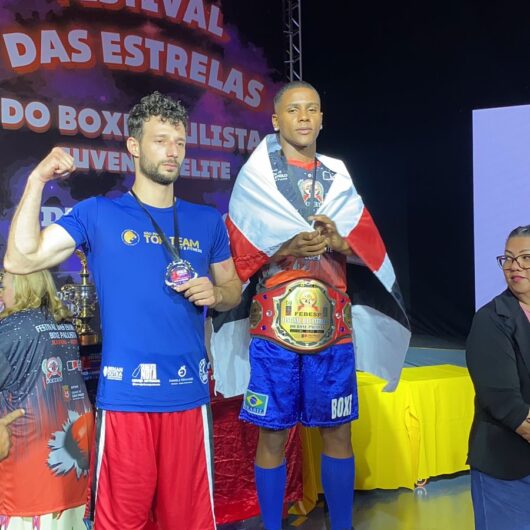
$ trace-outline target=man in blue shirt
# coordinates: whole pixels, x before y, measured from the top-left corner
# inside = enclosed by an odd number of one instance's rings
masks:
[[[43,188],[49,180],[67,177],[75,168],[73,158],[60,148],[54,148],[31,173],[11,226],[4,266],[6,270],[21,274],[54,266],[69,257],[78,245],[85,250],[96,285],[100,306],[103,338],[102,369],[97,400],[98,413],[95,455],[92,466],[93,483],[90,502],[97,530],[144,529],[150,518],[161,530],[209,530],[215,528],[213,509],[207,362],[204,344],[203,312],[205,307],[225,312],[239,303],[241,288],[228,247],[228,240],[222,217],[214,209],[175,198],[173,186],[185,156],[187,113],[180,103],[156,92],[141,100],[129,113],[127,148],[134,160],[135,180],[131,191],[115,199],[96,197],[83,201],[56,223],[40,231],[39,214]]]

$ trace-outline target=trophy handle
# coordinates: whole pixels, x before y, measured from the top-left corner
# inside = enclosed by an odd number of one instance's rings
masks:
[[[89,280],[89,274],[86,254],[79,249],[75,249],[75,254],[80,261],[82,267],[79,274],[81,280],[79,284],[69,284],[62,287],[61,290],[74,315],[74,321],[81,345],[90,345],[99,343],[100,339],[98,333],[91,328],[89,322],[94,315],[95,307],[97,300],[94,285]]]
[[[82,270],[81,273],[87,273],[88,271],[87,259],[85,254],[82,250],[78,248],[74,252],[80,261],[82,266]]]

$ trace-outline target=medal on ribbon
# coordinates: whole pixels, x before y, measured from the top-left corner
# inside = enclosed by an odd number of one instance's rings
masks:
[[[194,270],[191,264],[187,260],[177,259],[168,264],[165,275],[165,284],[174,289],[187,282],[192,279],[196,278],[198,275]]]
[[[180,257],[177,206],[175,201],[173,207],[174,231],[174,240],[177,245],[172,245],[163,231],[144,205],[137,197],[132,189],[130,192],[140,206],[145,212],[150,219],[165,248],[171,256],[172,260],[166,268],[164,282],[170,288],[175,289],[181,285],[199,276],[189,261],[185,260]]]

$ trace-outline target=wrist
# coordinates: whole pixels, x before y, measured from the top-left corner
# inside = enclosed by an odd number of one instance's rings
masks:
[[[30,174],[27,181],[33,185],[36,185],[42,187],[43,189],[45,185],[47,181],[47,180],[42,178],[39,173],[35,170],[30,173]]]
[[[274,261],[279,260],[291,255],[289,252],[288,245],[287,247],[284,243],[272,257],[272,261]]]
[[[224,298],[223,295],[222,291],[220,287],[214,286],[214,304],[210,307],[214,309],[217,307],[222,304]]]
[[[352,252],[350,247],[346,239],[342,237],[341,242],[341,244],[335,250],[340,253],[346,255],[350,255]]]

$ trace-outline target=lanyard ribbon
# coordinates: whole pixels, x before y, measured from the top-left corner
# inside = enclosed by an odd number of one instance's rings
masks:
[[[174,261],[178,261],[180,258],[180,252],[179,231],[178,226],[177,205],[176,200],[174,200],[173,207],[174,233],[174,237],[175,245],[171,244],[171,243],[161,228],[142,202],[139,199],[132,189],[130,191],[131,194],[150,219],[153,226],[157,234],[160,238],[164,246],[171,256]]]
[[[303,199],[303,190],[299,189],[293,169],[286,159],[288,180],[292,194],[296,202],[295,208],[300,212],[303,218],[307,221],[310,216],[315,214],[317,209],[315,206],[315,192],[317,176],[317,160],[315,157],[311,181],[311,194],[309,199],[306,203]]]

